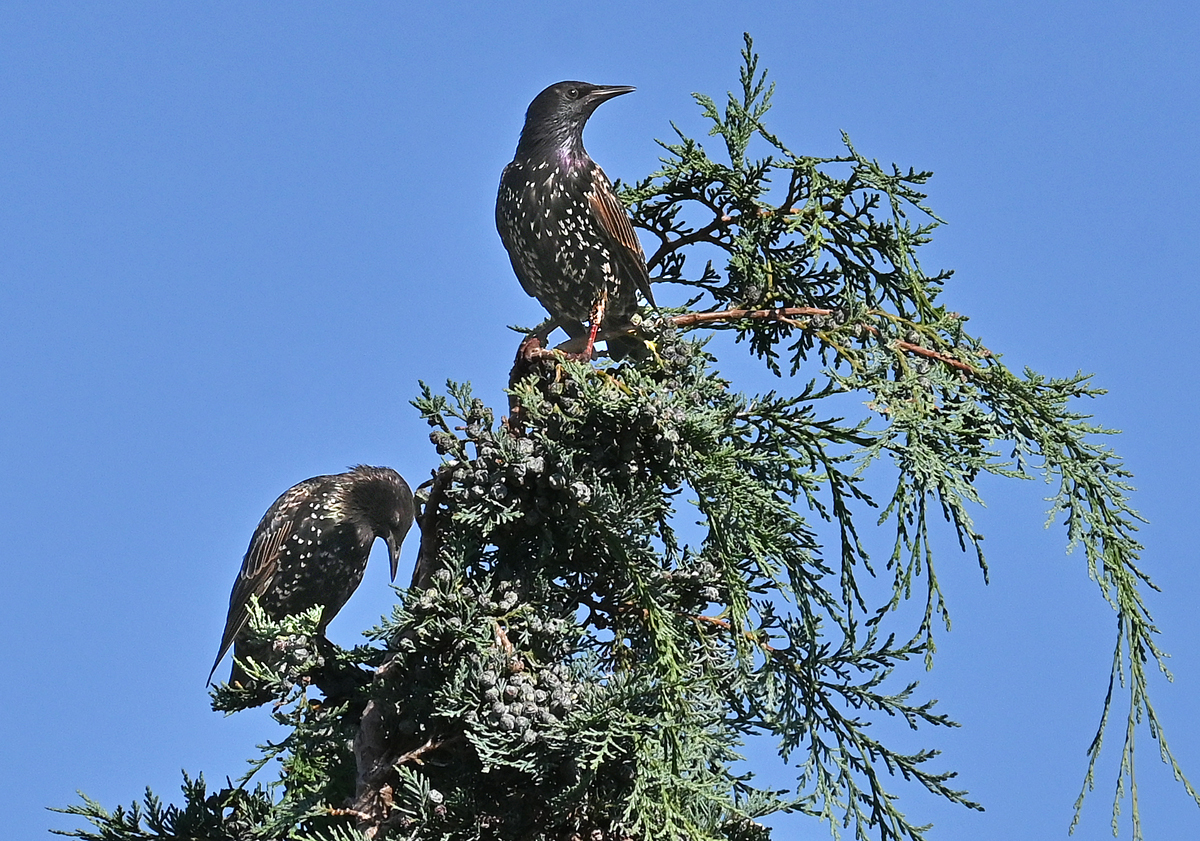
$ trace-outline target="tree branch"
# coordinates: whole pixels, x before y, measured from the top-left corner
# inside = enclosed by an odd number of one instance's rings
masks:
[[[720,245],[708,235],[734,220],[728,215],[720,215],[707,225],[688,234],[684,234],[673,240],[665,241],[647,261],[647,268],[654,268],[668,255],[681,248],[699,242],[707,242]]]
[[[670,321],[677,327],[688,328],[696,325],[735,321],[743,319],[768,320],[783,322],[799,329],[809,329],[802,322],[796,321],[795,317],[821,317],[834,315],[834,310],[811,307],[785,307],[768,309],[733,309],[710,312],[686,313],[670,317]],[[905,340],[895,340],[892,345],[898,349],[938,361],[971,375],[978,375],[982,371],[968,363],[938,351]],[[551,359],[556,353],[577,354],[585,348],[586,337],[579,337],[560,343],[550,350],[537,347],[525,351],[527,359]],[[599,332],[596,337],[597,342],[615,337],[630,335],[635,331],[631,328]],[[882,331],[870,324],[860,324],[861,329],[879,337]]]

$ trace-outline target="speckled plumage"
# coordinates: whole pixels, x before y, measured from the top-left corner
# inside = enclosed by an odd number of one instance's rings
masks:
[[[600,103],[634,88],[565,81],[546,88],[531,103],[513,161],[503,171],[497,198],[496,225],[517,276],[526,292],[537,299],[569,335],[582,336],[597,303],[602,303],[604,315],[599,329],[610,330],[626,326],[637,309],[637,292],[654,305],[645,257],[626,211],[601,168],[587,155],[582,138],[585,123]],[[640,344],[635,340],[609,342],[614,357]]]
[[[358,466],[345,473],[312,477],[285,491],[267,510],[254,533],[230,597],[229,610],[220,649],[208,679],[232,644],[235,659],[249,656],[261,662],[269,661],[270,651],[249,647],[240,636],[249,621],[248,610],[251,596],[256,596],[264,613],[273,620],[303,612],[319,604],[323,607],[319,630],[321,635],[361,582],[375,538],[382,538],[388,543],[393,581],[396,573],[400,546],[414,519],[413,495],[407,483],[392,468]],[[235,662],[229,683],[245,683],[245,675]]]

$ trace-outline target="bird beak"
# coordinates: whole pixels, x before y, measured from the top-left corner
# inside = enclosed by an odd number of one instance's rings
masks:
[[[401,480],[406,496],[405,509],[396,528],[390,529],[384,538],[389,550],[390,572],[392,583],[396,578],[401,546],[414,521],[414,509],[412,496],[406,483]]]
[[[389,532],[385,538],[385,541],[388,547],[390,564],[390,573],[391,581],[394,582],[398,571],[398,565],[400,553],[400,545],[405,534],[398,535],[394,532]]]
[[[637,89],[632,86],[600,86],[586,95],[588,99],[595,102],[597,105],[614,97],[635,91]]]

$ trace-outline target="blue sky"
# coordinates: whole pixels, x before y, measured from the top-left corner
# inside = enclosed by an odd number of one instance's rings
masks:
[[[134,799],[146,785],[173,800],[182,768],[217,781],[240,774],[254,744],[276,735],[265,713],[212,714],[203,684],[221,632],[230,585],[256,521],[277,494],[298,480],[359,462],[391,464],[418,485],[437,461],[410,400],[418,381],[470,380],[496,406],[516,342],[505,324],[538,322],[542,311],[516,284],[491,222],[496,180],[511,155],[529,98],[560,78],[639,86],[637,93],[604,106],[587,130],[588,149],[612,177],[632,179],[652,171],[672,119],[693,135],[704,130],[690,92],[722,93],[735,85],[742,30],[749,30],[779,89],[768,123],[797,153],[836,154],[843,128],[867,156],[934,171],[929,202],[948,221],[922,262],[958,270],[944,298],[1011,365],[1063,376],[1084,368],[1111,394],[1087,408],[1124,433],[1113,442],[1136,475],[1147,569],[1164,591],[1149,598],[1177,679],[1155,681],[1152,692],[1178,758],[1200,783],[1200,623],[1193,529],[1198,508],[1194,331],[1200,180],[1200,14],[1191,3],[608,3],[440,4],[55,3],[42,0],[0,6],[0,467],[3,670],[8,684],[0,724],[0,809],[13,839],[77,825],[42,808],[74,802],[77,788],[111,806]],[[922,685],[963,728],[920,738],[988,810],[982,814],[941,806],[899,782],[908,815],[936,823],[931,839],[1064,839],[1102,699],[1116,624],[1077,555],[1065,556],[1062,528],[1043,529],[1046,485],[992,483],[980,518],[993,577],[985,588],[971,558],[946,550],[939,570],[955,621]],[[1171,779],[1143,730],[1138,781],[1148,838],[1200,837],[1200,811]],[[381,554],[330,634],[349,644],[391,604]],[[1114,732],[1077,839],[1106,839],[1119,733]],[[827,838],[827,827],[796,819],[779,837]],[[402,580],[415,554],[415,537],[404,548]]]

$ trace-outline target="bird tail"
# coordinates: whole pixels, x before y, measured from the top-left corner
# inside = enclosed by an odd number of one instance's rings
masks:
[[[249,677],[235,658],[228,682],[231,686],[241,685],[243,687],[249,686],[250,681]]]

